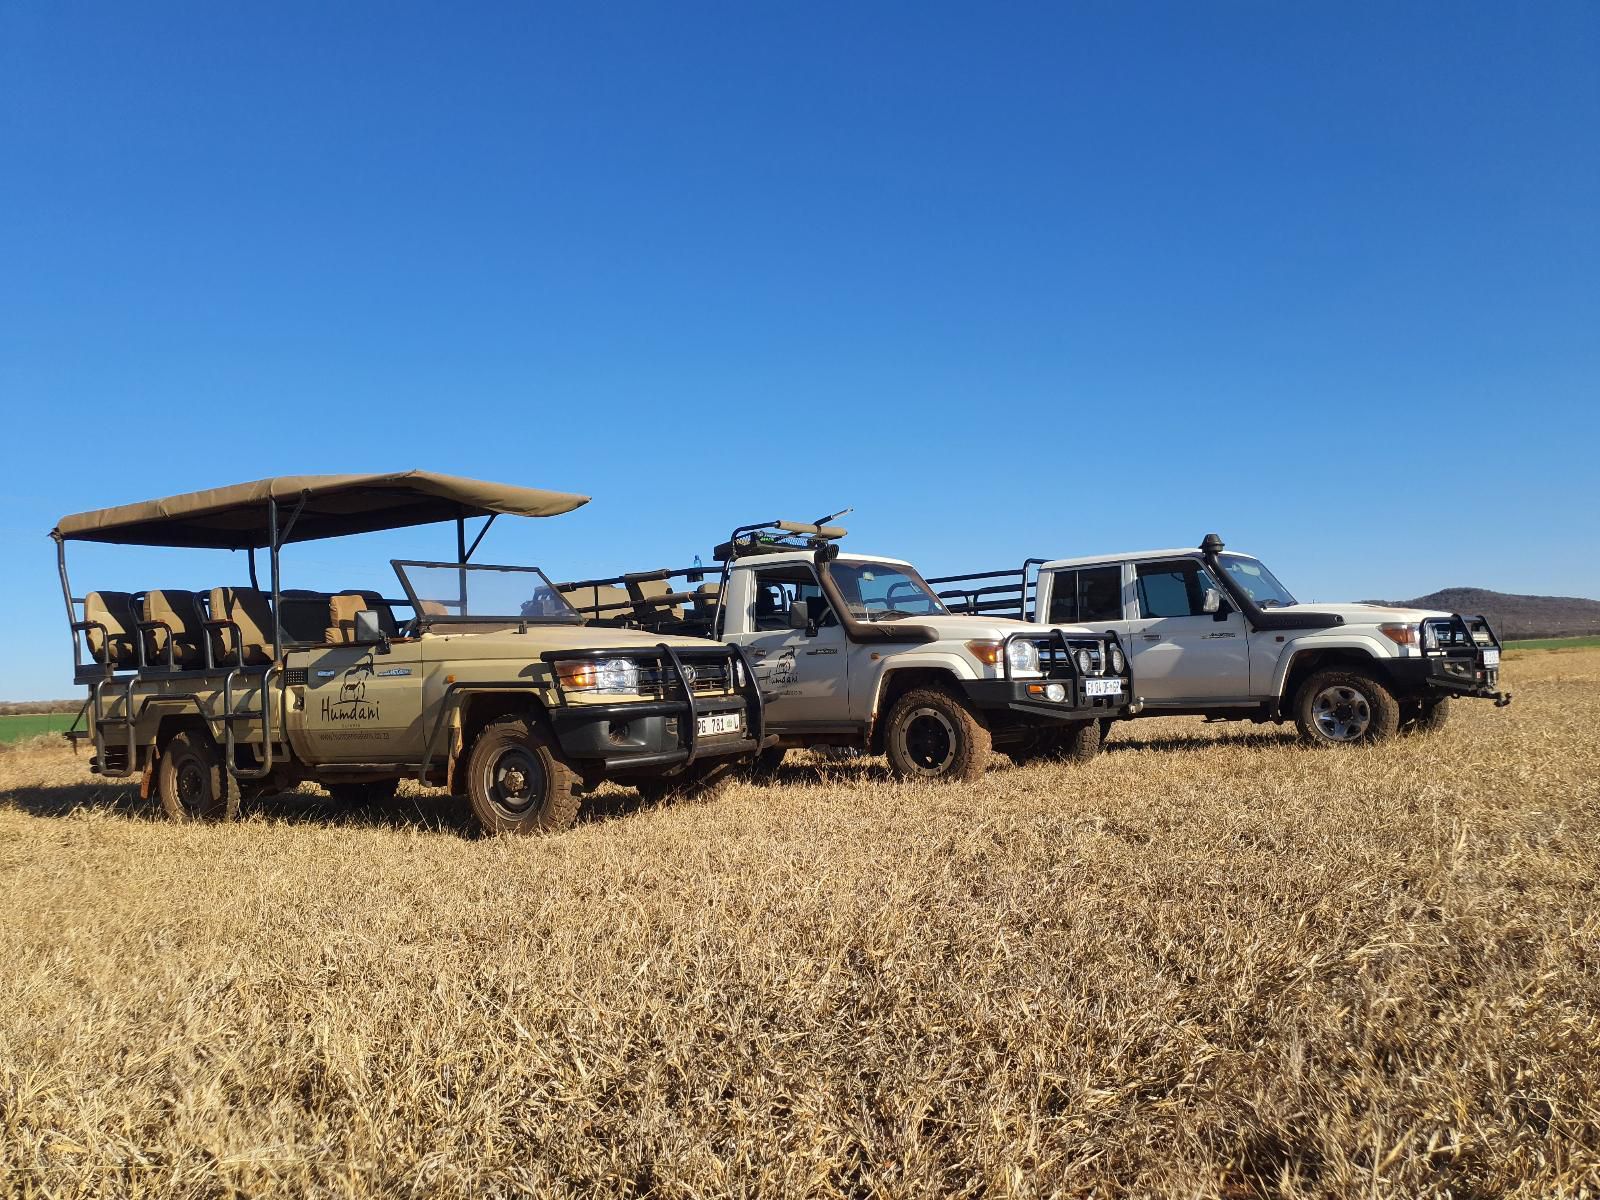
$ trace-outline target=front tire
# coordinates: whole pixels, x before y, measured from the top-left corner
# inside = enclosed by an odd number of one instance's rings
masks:
[[[1402,715],[1401,728],[1403,732],[1425,734],[1437,732],[1445,727],[1448,722],[1451,710],[1450,697],[1441,697],[1435,700],[1413,702],[1407,705]]]
[[[581,804],[582,782],[555,750],[552,738],[538,722],[526,717],[510,717],[488,724],[475,739],[467,764],[467,798],[481,831],[486,834],[527,834],[557,832],[573,825]]]
[[[1295,704],[1296,722],[1302,737],[1312,744],[1331,746],[1375,743],[1392,737],[1399,729],[1400,706],[1391,692],[1373,676],[1361,671],[1343,670],[1326,670],[1314,673],[1300,688]]]
[[[158,789],[163,809],[169,819],[180,822],[233,820],[240,810],[238,788],[230,787],[221,752],[207,733],[184,731],[173,737],[161,755],[158,771]]]
[[[643,777],[631,781],[643,800],[651,804],[688,800],[709,801],[717,796],[735,772],[737,764],[721,759],[697,763],[676,775]]]
[[[894,704],[887,718],[884,742],[890,766],[896,774],[906,778],[969,781],[979,778],[989,765],[992,748],[991,733],[965,704],[947,691],[932,688],[910,690]]]
[[[1104,735],[1102,721],[1092,720],[1061,725],[1040,731],[1031,742],[1020,748],[1011,750],[1008,754],[1016,765],[1022,766],[1035,761],[1082,762],[1091,760],[1100,753]]]

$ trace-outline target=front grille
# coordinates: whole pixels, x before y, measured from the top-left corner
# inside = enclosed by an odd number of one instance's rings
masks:
[[[730,694],[729,677],[730,664],[724,660],[719,662],[683,663],[685,673],[691,675],[691,688],[695,696]],[[682,691],[677,674],[669,665],[641,670],[641,690],[647,695],[662,699],[681,698]]]

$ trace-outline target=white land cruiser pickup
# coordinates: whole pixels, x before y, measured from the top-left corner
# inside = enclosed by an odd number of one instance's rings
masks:
[[[1379,740],[1405,728],[1435,729],[1445,724],[1452,696],[1482,697],[1505,707],[1512,697],[1498,690],[1501,644],[1485,617],[1361,604],[1300,604],[1257,558],[1226,550],[1220,538],[1210,533],[1198,547],[1056,560],[1029,559],[1021,571],[975,573],[931,580],[953,611],[1016,613],[1036,622],[1070,622],[1119,635],[1132,658],[1138,703],[1130,716],[1187,715],[1281,723],[1292,718],[1305,738],[1317,743],[1348,744]]]
[[[707,568],[664,569],[555,585],[587,621],[710,637],[742,647],[753,664],[763,697],[766,733],[780,739],[757,764],[770,774],[789,747],[842,746],[887,755],[893,771],[907,777],[971,779],[983,772],[995,748],[1019,762],[1042,755],[1084,758],[1099,751],[1103,721],[1128,714],[1131,684],[1126,654],[1115,633],[1095,633],[1069,622],[1046,628],[1012,619],[951,614],[909,562],[839,552],[844,530],[824,523],[772,522],[740,527],[716,552],[718,583],[706,582]],[[680,591],[667,582],[680,576],[688,581]]]

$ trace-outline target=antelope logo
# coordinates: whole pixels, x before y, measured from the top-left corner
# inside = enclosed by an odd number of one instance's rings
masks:
[[[338,699],[326,694],[322,700],[321,711],[323,720],[331,722],[377,720],[379,716],[379,701],[366,699],[367,680],[372,676],[371,664],[362,663],[348,669],[340,682]]]

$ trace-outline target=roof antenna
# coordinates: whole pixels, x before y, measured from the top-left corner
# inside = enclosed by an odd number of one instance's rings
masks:
[[[824,525],[829,523],[853,512],[853,505],[833,514],[818,519],[812,523],[819,526]]]

